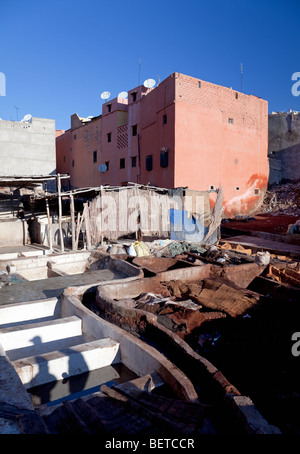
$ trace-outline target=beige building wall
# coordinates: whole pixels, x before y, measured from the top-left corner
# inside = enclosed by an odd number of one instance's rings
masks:
[[[54,174],[56,170],[55,128],[55,120],[39,118],[33,117],[30,122],[12,121],[8,121],[0,120],[0,161],[1,159],[0,172],[0,176],[22,176],[45,175]]]

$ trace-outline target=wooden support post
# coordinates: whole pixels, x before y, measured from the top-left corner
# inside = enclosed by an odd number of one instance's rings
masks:
[[[64,241],[62,227],[62,209],[61,190],[61,185],[60,174],[57,174],[57,181],[58,197],[59,223],[60,238],[61,248],[61,252],[64,252]]]
[[[91,250],[91,238],[90,225],[90,221],[89,212],[88,201],[85,205],[85,222],[86,234],[87,250]]]
[[[50,214],[48,198],[46,196],[46,209],[48,221],[48,238],[50,251],[52,252],[53,249],[52,238],[51,223]]]
[[[101,245],[103,245],[103,188],[101,184],[100,191],[101,201],[100,205],[101,211]]]
[[[70,196],[70,206],[71,222],[72,240],[72,249],[73,251],[77,249],[76,245],[76,241],[75,222],[75,214],[74,201],[74,197],[71,191]]]

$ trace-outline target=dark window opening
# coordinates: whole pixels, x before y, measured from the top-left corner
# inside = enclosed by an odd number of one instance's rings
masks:
[[[131,93],[131,94],[133,102],[135,102],[137,98],[137,92],[135,92]]]
[[[111,137],[112,139],[111,135],[111,131],[110,133],[107,133],[107,142],[111,142]]]
[[[211,185],[210,188],[210,190],[215,190],[215,186],[213,185]]]
[[[163,124],[167,124],[167,116],[165,113],[163,116]]]
[[[259,195],[260,191],[258,188],[255,188],[254,191],[254,195]]]
[[[238,99],[238,93],[236,91],[235,96],[235,98]]]
[[[77,137],[75,133],[74,138],[74,140],[77,140]]]
[[[75,161],[73,159],[72,161],[72,167],[76,166],[75,165]]]
[[[132,128],[132,136],[136,136],[137,134],[137,125],[133,125]]]
[[[109,169],[109,161],[108,161],[106,162],[105,163],[107,172]]]
[[[168,151],[164,151],[166,150],[160,152],[160,167],[164,168],[168,167]]]
[[[97,151],[94,151],[93,154],[93,163],[96,163],[97,161]]]
[[[240,190],[240,187],[238,187],[234,188],[238,191]]]
[[[131,165],[132,167],[136,167],[136,156],[135,156],[131,158]]]
[[[108,104],[107,107],[108,112],[111,112],[112,105],[110,104]]]
[[[201,81],[198,81],[198,88],[201,88]]]
[[[233,118],[228,118],[228,123],[229,123],[233,124],[234,122]]]
[[[120,169],[126,168],[125,167],[125,158],[121,158],[120,161]]]
[[[151,171],[153,167],[153,162],[152,155],[148,155],[146,158],[146,169],[147,171]]]

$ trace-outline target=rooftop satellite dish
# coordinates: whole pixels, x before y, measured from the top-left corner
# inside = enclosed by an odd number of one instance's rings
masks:
[[[156,82],[154,79],[148,79],[146,80],[145,80],[143,85],[145,86],[143,87],[149,88],[153,88],[155,86]]]
[[[125,99],[128,97],[128,93],[124,91],[122,93],[121,91],[118,95],[118,97]]]
[[[21,121],[24,122],[30,122],[32,119],[32,115],[30,114],[26,114]]]
[[[107,91],[105,91],[101,93],[101,98],[105,100],[109,98],[111,95],[111,93]]]
[[[100,164],[98,167],[98,171],[102,173],[104,173],[107,169],[107,168],[106,164]]]

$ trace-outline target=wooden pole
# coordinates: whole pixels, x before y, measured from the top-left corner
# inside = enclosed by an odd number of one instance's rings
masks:
[[[101,245],[103,245],[103,189],[102,184],[100,188],[101,204],[100,203],[101,211],[101,219],[100,217],[101,221]]]
[[[50,214],[48,198],[46,196],[46,209],[48,221],[48,234],[49,246],[51,253],[53,249],[52,238],[51,225]]]
[[[60,174],[57,174],[57,182],[58,196],[58,200],[59,218],[59,226],[60,236],[61,248],[61,252],[64,252],[64,243],[62,227],[62,210],[61,191],[61,185]]]
[[[89,214],[88,201],[85,205],[85,220],[86,234],[87,250],[91,250],[91,243],[90,226],[90,219]]]
[[[74,197],[71,191],[70,198],[70,204],[71,222],[72,240],[72,249],[73,251],[77,249],[76,244],[76,239],[75,234],[76,236],[75,229],[75,214],[74,201]]]

